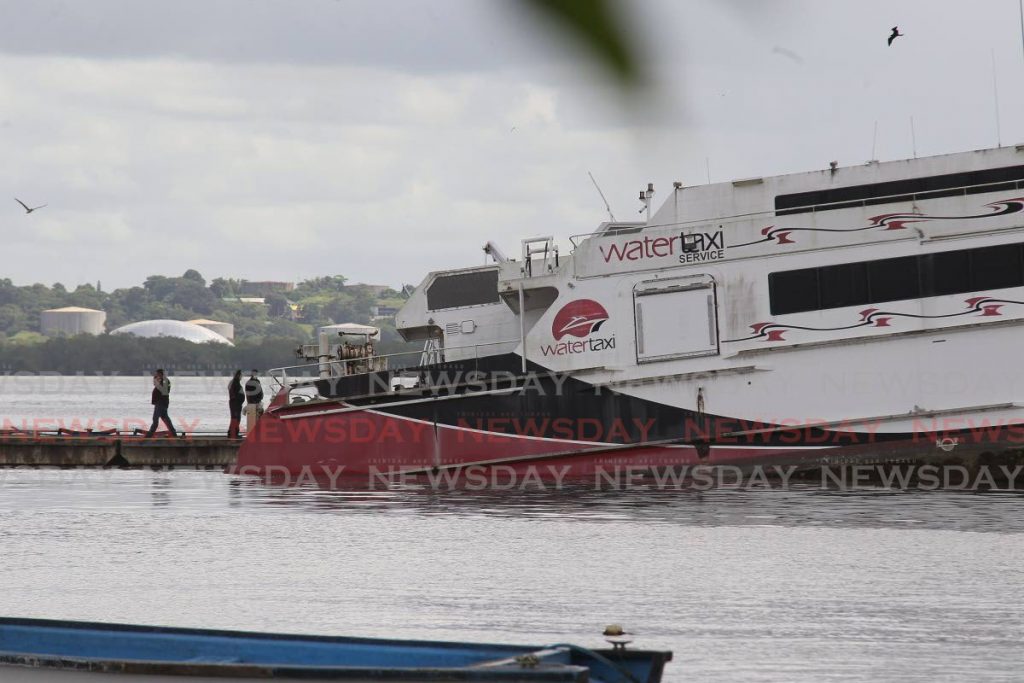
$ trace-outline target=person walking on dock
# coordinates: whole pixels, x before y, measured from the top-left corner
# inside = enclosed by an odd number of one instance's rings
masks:
[[[228,439],[239,439],[239,433],[242,409],[246,399],[245,392],[242,385],[242,372],[239,368],[234,374],[228,386],[230,420],[228,434]]]
[[[159,423],[162,419],[172,438],[176,438],[177,434],[168,413],[169,401],[169,396],[171,388],[171,383],[165,372],[162,368],[156,371],[153,377],[153,388],[151,396],[151,401],[154,407],[152,424],[145,438],[153,437]]]
[[[250,377],[245,384],[245,393],[247,404],[246,410],[247,422],[247,432],[252,430],[257,420],[263,411],[262,406],[264,395],[261,383],[258,377],[258,369],[253,369]]]

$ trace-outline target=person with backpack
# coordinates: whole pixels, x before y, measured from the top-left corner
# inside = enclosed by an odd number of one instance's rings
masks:
[[[146,434],[146,438],[153,437],[160,421],[165,424],[172,438],[177,438],[177,434],[168,413],[171,387],[171,383],[164,370],[160,368],[153,374],[153,389],[151,395],[151,402],[154,408],[152,425]]]

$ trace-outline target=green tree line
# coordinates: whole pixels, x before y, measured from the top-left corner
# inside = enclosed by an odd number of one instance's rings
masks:
[[[302,343],[311,343],[316,327],[342,322],[370,323],[373,306],[399,307],[404,302],[398,291],[350,284],[340,275],[311,278],[299,283],[292,292],[266,292],[264,304],[240,302],[244,280],[218,278],[208,283],[198,271],[187,270],[181,277],[149,276],[142,285],[105,292],[89,284],[69,290],[61,284],[16,286],[8,279],[0,279],[0,372],[28,371],[141,373],[158,366],[203,373],[224,372],[239,368],[264,368],[298,364],[294,350]],[[145,339],[124,335],[81,335],[48,339],[39,332],[42,311],[74,305],[107,312],[107,331],[135,321],[154,319],[190,320],[203,317],[235,325],[235,347],[218,344],[195,344],[176,338]],[[372,322],[383,330],[379,353],[406,351],[418,347],[403,342],[389,321]]]

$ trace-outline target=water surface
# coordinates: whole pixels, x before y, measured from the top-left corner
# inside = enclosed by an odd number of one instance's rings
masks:
[[[418,488],[325,491],[310,487],[284,488],[214,472],[0,470],[0,615],[367,636],[478,640],[543,644],[566,641],[599,647],[602,627],[614,621],[637,633],[637,646],[673,649],[668,681],[851,681],[1020,680],[1024,641],[1024,499],[1017,493],[787,490],[649,491],[434,491]],[[0,421],[149,420],[148,377],[60,378],[0,377]],[[173,376],[171,414],[179,424],[215,431],[227,429],[226,378]]]
[[[596,647],[602,626],[616,621],[637,632],[637,645],[674,650],[669,681],[755,681],[1019,679],[1024,603],[1020,590],[1024,552],[1020,495],[1011,493],[758,491],[591,491],[463,492],[414,489],[327,491],[310,488],[278,488],[214,472],[0,470],[0,613],[7,615],[316,633],[537,643],[571,641]]]

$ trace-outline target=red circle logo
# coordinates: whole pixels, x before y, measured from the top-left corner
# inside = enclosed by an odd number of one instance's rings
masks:
[[[589,299],[579,299],[568,303],[555,315],[552,325],[552,333],[556,341],[568,335],[584,338],[597,331],[600,327],[609,317],[608,313],[600,303]]]

